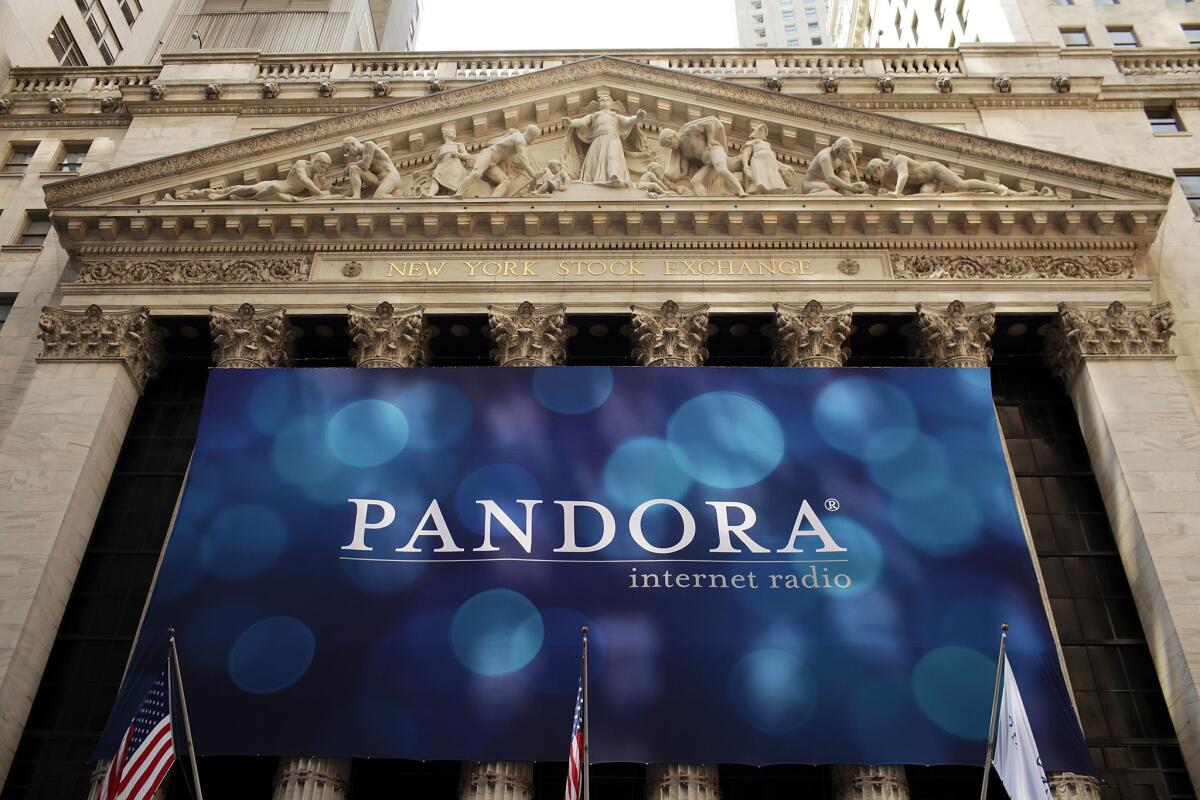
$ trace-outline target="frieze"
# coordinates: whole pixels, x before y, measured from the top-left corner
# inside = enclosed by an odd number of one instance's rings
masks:
[[[1048,172],[1168,198],[1173,188],[1172,179],[1108,164],[1094,162],[895,118],[884,117],[757,88],[722,82],[602,56],[515,77],[369,109],[350,115],[332,117],[299,126],[100,173],[45,187],[46,201],[51,208],[94,195],[222,165],[253,155],[291,147],[299,147],[377,128],[413,121],[476,104],[499,102],[533,91],[558,88],[596,77],[624,78],[673,91],[686,91],[700,98],[745,104],[758,109],[821,122],[848,132],[915,142],[972,157],[991,159],[1022,168]]]
[[[999,279],[1024,278],[1061,279],[1131,279],[1136,277],[1134,259],[1132,255],[1113,255],[1088,254],[1084,255],[906,255],[893,258],[894,276],[901,279]]]
[[[121,260],[117,259],[86,261],[79,265],[77,282],[85,284],[209,284],[302,283],[309,279],[312,266],[312,258],[276,258],[256,259],[234,258],[207,259],[155,260]]]

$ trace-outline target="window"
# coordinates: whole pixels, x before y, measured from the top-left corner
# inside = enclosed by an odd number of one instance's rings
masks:
[[[10,149],[1,171],[8,174],[21,174],[26,172],[36,149],[36,145],[28,144],[15,144]]]
[[[797,25],[787,25],[783,28],[786,35],[797,35]]]
[[[93,38],[97,45],[106,64],[112,65],[121,51],[122,47],[113,29],[111,21],[100,0],[75,0],[78,7]]]
[[[142,7],[139,0],[120,0],[120,7],[127,24],[131,27],[142,12]]]
[[[1176,112],[1173,105],[1147,106],[1145,112],[1151,128],[1154,133],[1171,133],[1184,131],[1183,125]]]
[[[23,246],[32,246],[41,247],[50,231],[51,225],[48,213],[44,211],[30,211],[25,225],[16,244]]]
[[[1177,179],[1193,212],[1196,216],[1200,217],[1200,171],[1191,171],[1189,172],[1176,172]]]
[[[808,23],[808,30],[810,34],[820,34],[820,27],[819,23]]]
[[[755,24],[763,24],[765,18],[761,15],[757,15],[752,18]]]
[[[967,24],[967,20],[968,16],[966,6],[967,0],[959,0],[956,9],[956,15],[960,24],[960,28],[965,31]]]
[[[1200,25],[1184,25],[1181,26],[1184,33],[1190,46],[1200,47]]]
[[[1132,26],[1121,26],[1117,27],[1108,27],[1107,31],[1114,48],[1134,48],[1139,47],[1139,42]]]
[[[816,9],[812,7],[805,7],[805,17],[811,17],[815,18],[818,14]]]
[[[0,298],[0,328],[2,328],[10,313],[13,305],[13,300],[10,298]]]
[[[1060,33],[1065,47],[1086,47],[1091,45],[1090,39],[1085,29],[1061,28]]]
[[[60,17],[54,28],[46,40],[59,64],[66,66],[86,66],[86,62],[79,50],[78,45],[69,28],[64,18]]]
[[[1094,4],[1098,6],[1111,5],[1118,5],[1121,0],[1094,0]]]
[[[790,39],[786,41],[789,48],[795,48],[799,47],[799,39]]]
[[[782,17],[785,22],[790,22],[794,21],[794,11],[782,11]]]
[[[1050,0],[1050,5],[1065,6],[1071,6],[1074,4],[1073,0]]]
[[[811,38],[810,44],[813,46],[819,46],[822,44],[822,40],[820,36],[815,36]]]
[[[58,171],[66,173],[78,173],[83,163],[91,143],[72,143],[66,145],[64,149],[62,158],[59,163]]]

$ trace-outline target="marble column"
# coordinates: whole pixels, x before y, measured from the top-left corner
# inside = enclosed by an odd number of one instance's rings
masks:
[[[565,305],[555,304],[538,308],[527,300],[516,307],[489,305],[489,334],[495,346],[490,353],[493,360],[501,367],[548,366],[563,366],[566,361],[566,342],[576,331],[565,323]]]
[[[659,306],[631,305],[632,319],[633,358],[641,366],[676,367],[701,366],[708,357],[707,342],[709,335],[708,304],[700,304],[682,307],[669,300]],[[718,764],[655,763],[647,765],[646,800],[719,800],[720,792]]]
[[[533,763],[509,761],[498,762],[464,762],[460,782],[459,800],[532,800],[533,790]]]
[[[925,304],[918,304],[916,318],[904,330],[910,341],[916,358],[932,366],[977,368],[988,367],[992,354],[990,341],[995,329],[994,303],[967,306],[960,301],[954,300],[945,310]]]
[[[93,304],[85,309],[46,307],[38,320],[43,348],[22,395],[12,398],[11,421],[0,442],[0,595],[3,599],[3,623],[0,627],[0,785],[4,782],[30,710],[138,398],[164,361],[160,335],[146,308],[103,309]]]
[[[1194,724],[1200,709],[1200,638],[1197,634],[1200,604],[1195,581],[1180,565],[1200,557],[1200,448],[1200,422],[1192,394],[1177,366],[1171,345],[1174,317],[1169,303],[1131,309],[1116,301],[1106,308],[1060,304],[1058,320],[1046,333],[1047,361],[1064,383],[1074,405],[1091,462],[1156,671],[1192,783],[1200,786],[1200,728]],[[1080,781],[1053,775],[1066,792],[1080,792]]]
[[[847,304],[826,307],[814,299],[802,307],[779,303],[775,304],[776,315],[774,357],[776,365],[780,367],[842,367],[851,353],[844,343],[851,333],[851,306]]]
[[[266,368],[288,366],[298,332],[288,323],[284,307],[280,306],[258,309],[247,302],[239,306],[210,306],[210,327],[213,343],[214,366],[221,368]]]
[[[424,307],[419,305],[397,310],[389,303],[385,301],[374,307],[348,305],[347,331],[355,345],[350,355],[356,366],[362,368],[407,368],[427,366],[430,360],[429,341],[432,333],[425,324]]]
[[[640,366],[673,367],[689,367],[702,365],[709,355],[706,345],[709,335],[708,304],[699,304],[681,307],[676,302],[668,300],[658,307],[635,304],[631,306],[632,318],[633,357]]]
[[[289,757],[280,759],[274,783],[273,800],[343,800],[347,797],[348,781],[351,769],[351,760],[347,758]]]

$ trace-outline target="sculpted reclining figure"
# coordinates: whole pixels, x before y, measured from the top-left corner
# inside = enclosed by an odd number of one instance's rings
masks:
[[[182,201],[202,199],[207,200],[222,200],[226,199],[295,202],[310,198],[331,196],[331,192],[319,186],[332,162],[327,152],[316,153],[312,160],[300,159],[295,161],[284,179],[261,181],[255,184],[230,186],[223,189],[200,188],[180,190],[173,195],[168,193],[163,199],[167,201],[175,200]]]
[[[1035,190],[1018,191],[996,182],[974,179],[965,179],[957,175],[948,166],[936,161],[919,161],[903,154],[898,154],[886,161],[879,158],[871,159],[866,166],[866,176],[869,181],[880,185],[879,194],[899,196],[906,194],[921,194],[959,192],[990,192],[1001,196],[1018,195],[1025,196],[1035,194]],[[1051,190],[1043,189],[1043,195]]]

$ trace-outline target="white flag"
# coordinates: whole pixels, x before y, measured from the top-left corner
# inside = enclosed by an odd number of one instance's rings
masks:
[[[1011,800],[1049,800],[1051,796],[1049,785],[1012,669],[1005,655],[1003,692],[999,712],[997,737],[993,763]]]

